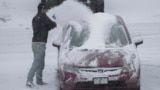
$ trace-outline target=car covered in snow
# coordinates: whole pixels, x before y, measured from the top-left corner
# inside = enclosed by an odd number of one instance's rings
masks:
[[[58,47],[58,74],[60,86],[60,90],[94,90],[98,89],[99,90],[103,89],[108,90],[140,90],[140,58],[136,47],[144,42],[141,38],[132,38],[123,20],[120,16],[113,15],[105,13],[96,13],[91,17],[87,19],[82,23],[74,21],[69,22],[68,24],[63,27],[63,32],[61,42],[60,44],[54,43],[52,45]]]

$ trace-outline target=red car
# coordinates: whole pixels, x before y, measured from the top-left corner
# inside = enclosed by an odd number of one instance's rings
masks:
[[[140,38],[132,38],[125,25],[124,22],[120,16],[116,16],[104,13],[97,13],[92,17],[87,20],[85,20],[85,23],[81,23],[73,21],[64,26],[62,40],[60,46],[53,42],[53,46],[55,46],[59,48],[58,68],[58,73],[60,85],[60,89],[63,90],[140,90],[140,59],[137,51],[137,47],[138,45],[143,43],[143,40]]]

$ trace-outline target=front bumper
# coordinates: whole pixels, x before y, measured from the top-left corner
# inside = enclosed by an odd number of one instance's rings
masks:
[[[63,80],[61,84],[61,87],[65,89],[66,90],[83,90],[81,89],[87,90],[104,89],[112,89],[117,88],[121,89],[120,88],[124,89],[130,87],[135,87],[137,84],[138,80],[135,79],[137,78],[130,79],[130,77],[133,76],[128,73],[122,74],[121,73],[122,68],[120,67],[116,68],[108,68],[110,69],[104,68],[83,68],[79,69],[79,72],[70,72],[64,71],[64,72],[63,76],[64,75],[62,80]],[[97,78],[107,78],[107,82],[102,82],[102,83],[100,82],[95,84],[95,83],[94,79]],[[131,86],[132,85],[134,86]]]

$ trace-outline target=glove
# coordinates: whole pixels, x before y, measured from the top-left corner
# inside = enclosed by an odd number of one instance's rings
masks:
[[[57,23],[55,22],[54,21],[54,26],[57,27]]]
[[[55,20],[56,20],[56,16],[54,15],[51,17]]]

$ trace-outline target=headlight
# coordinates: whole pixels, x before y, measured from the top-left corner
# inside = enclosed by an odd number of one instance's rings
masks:
[[[135,70],[135,68],[132,62],[122,67],[122,73],[127,73],[136,71]]]
[[[129,68],[127,64],[126,66],[123,66],[122,69],[122,73],[126,73],[129,72]]]
[[[64,65],[63,69],[65,70],[63,71],[72,72],[79,72],[79,68],[74,66],[68,65]]]

